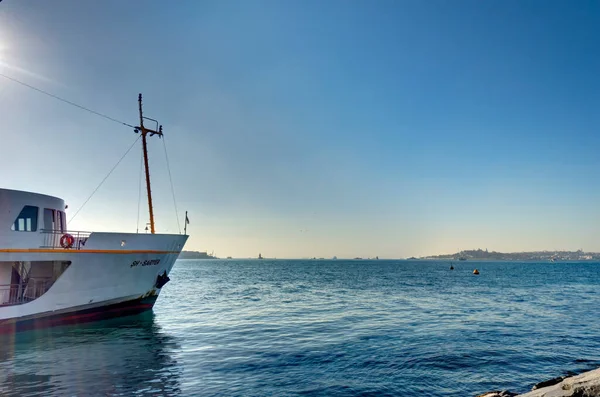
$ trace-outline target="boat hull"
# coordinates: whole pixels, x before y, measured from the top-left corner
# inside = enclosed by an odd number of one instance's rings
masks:
[[[129,301],[65,312],[57,314],[35,315],[28,318],[17,318],[0,321],[0,334],[5,334],[49,328],[58,326],[82,324],[114,318],[139,314],[152,309],[158,297],[158,295],[148,297],[135,299]]]
[[[33,263],[46,260],[69,262],[68,266],[47,291],[37,298],[26,303],[5,305],[0,305],[0,333],[15,332],[67,324],[74,324],[139,313],[151,309],[165,283],[177,258],[187,239],[186,235],[164,235],[109,233],[94,233],[89,238],[83,249],[24,249],[18,248],[0,249],[0,262],[7,263],[23,261]]]

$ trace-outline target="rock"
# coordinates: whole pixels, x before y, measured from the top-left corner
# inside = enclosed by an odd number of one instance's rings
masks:
[[[545,387],[541,387],[528,393],[517,396],[520,397],[600,397],[600,368],[592,371],[586,372],[576,376],[566,378],[556,384]]]
[[[564,376],[561,376],[546,381],[540,382],[533,386],[531,390],[536,390],[541,388],[555,385],[561,382],[568,377]]]
[[[493,391],[481,394],[476,397],[514,397],[518,395],[509,391],[503,390],[505,391]]]
[[[475,396],[478,397],[499,397],[499,391],[490,391],[492,392],[488,392]]]
[[[566,375],[558,377],[542,382],[538,383],[532,387],[532,390],[536,390],[541,388],[555,385],[570,377],[572,377],[577,375],[579,374],[571,371],[566,371]]]

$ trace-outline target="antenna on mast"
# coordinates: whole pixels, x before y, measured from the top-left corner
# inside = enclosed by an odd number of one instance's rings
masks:
[[[146,137],[149,133],[151,137],[158,134],[159,138],[163,136],[162,125],[158,126],[158,121],[150,118],[144,117],[142,109],[142,94],[140,93],[138,97],[140,121],[140,126],[135,127],[134,132],[142,134],[143,155],[145,171],[147,192],[150,221],[150,229],[152,234],[155,234],[155,229],[151,190],[147,146]],[[154,121],[158,127],[155,130],[149,129],[144,126],[144,119]]]

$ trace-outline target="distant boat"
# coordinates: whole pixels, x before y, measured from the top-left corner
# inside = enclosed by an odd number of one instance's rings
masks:
[[[374,258],[377,260],[379,260],[379,257],[377,256]]]
[[[232,259],[232,257],[230,256],[228,256],[227,259]]]
[[[260,252],[258,258],[259,259],[263,259],[262,255],[261,254]]]
[[[460,261],[465,261],[468,259],[466,257],[462,256],[457,259]]]
[[[337,256],[333,256],[332,260],[333,258],[333,260],[337,260]]]

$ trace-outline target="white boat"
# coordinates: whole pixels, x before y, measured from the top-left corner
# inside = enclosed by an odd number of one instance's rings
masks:
[[[145,159],[151,233],[122,233],[67,231],[64,200],[58,198],[36,193],[5,189],[0,189],[0,334],[66,324],[79,323],[139,313],[152,308],[162,288],[169,280],[168,276],[188,237],[186,234],[155,234],[146,146],[146,135],[162,134],[162,126],[159,132],[145,128],[142,121],[135,131],[142,134],[143,151]]]

